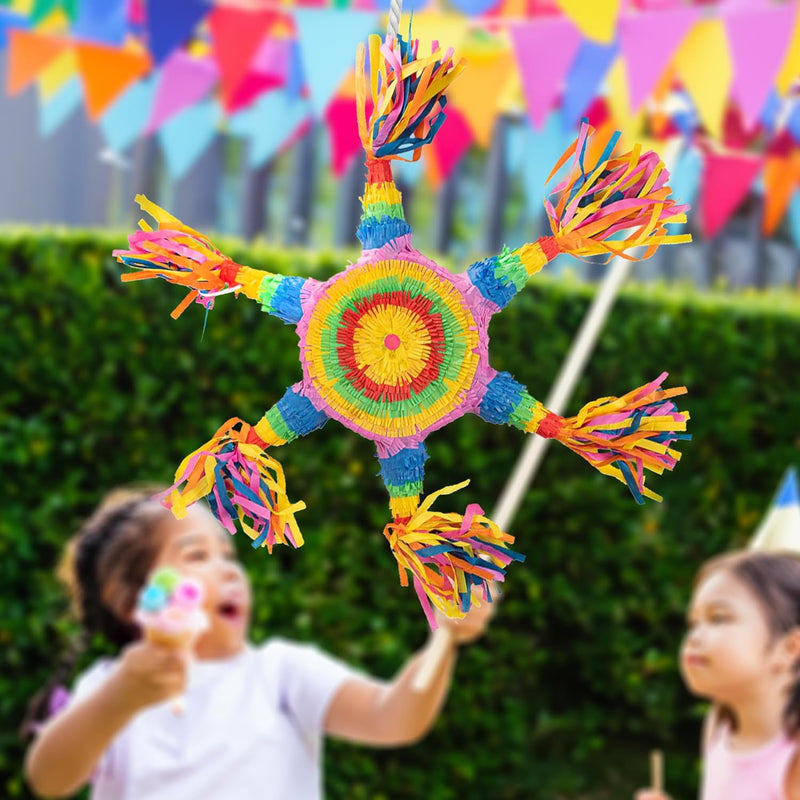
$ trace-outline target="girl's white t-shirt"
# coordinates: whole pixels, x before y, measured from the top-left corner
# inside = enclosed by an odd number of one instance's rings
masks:
[[[183,713],[177,715],[170,701],[142,710],[109,746],[98,765],[91,795],[92,800],[318,800],[322,797],[322,746],[324,718],[329,704],[342,684],[359,673],[313,646],[274,639],[259,647],[248,646],[241,654],[227,660],[194,662],[190,668]],[[95,690],[107,677],[116,662],[102,658],[79,677],[71,702],[77,702]]]

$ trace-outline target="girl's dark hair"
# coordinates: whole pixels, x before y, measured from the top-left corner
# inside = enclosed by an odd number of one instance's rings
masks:
[[[73,610],[81,625],[81,632],[65,651],[48,683],[31,699],[21,729],[23,738],[30,738],[49,714],[53,693],[68,679],[82,653],[98,634],[119,649],[139,638],[138,628],[129,620],[136,604],[137,596],[158,556],[161,545],[160,522],[168,512],[151,498],[158,487],[116,489],[108,494],[69,543],[57,573],[71,596]]]
[[[789,551],[739,551],[715,557],[702,566],[695,580],[695,587],[706,580],[711,574],[722,570],[730,573],[750,590],[760,605],[774,641],[800,626],[800,554]],[[794,665],[795,676],[784,712],[783,722],[788,735],[794,736],[800,733],[800,658]],[[732,709],[722,706],[717,709],[718,718],[728,722],[736,729],[737,721]]]

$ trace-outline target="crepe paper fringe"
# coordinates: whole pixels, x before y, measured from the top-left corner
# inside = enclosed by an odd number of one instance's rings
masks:
[[[480,600],[473,595],[473,590],[481,592],[483,601],[492,602],[490,583],[504,581],[506,567],[513,561],[524,561],[524,556],[508,548],[514,539],[485,516],[478,504],[469,504],[464,515],[432,511],[431,507],[437,498],[458,491],[470,482],[466,481],[460,484],[446,487],[426,497],[409,519],[396,519],[385,527],[384,534],[397,561],[401,585],[408,586],[409,574],[431,629],[437,628],[433,611],[434,607],[450,618],[463,618],[473,604],[480,605]]]
[[[253,547],[267,547],[271,553],[274,544],[287,544],[297,548],[304,543],[294,515],[306,507],[304,502],[291,503],[286,494],[285,478],[281,464],[265,452],[265,443],[248,424],[234,417],[224,424],[208,442],[184,459],[176,473],[174,485],[159,496],[160,501],[179,518],[185,516],[187,507],[206,496],[215,516],[230,533],[236,533],[236,519],[241,528],[253,541]]]
[[[586,162],[587,143],[595,130],[584,121],[576,140],[563,154],[549,176],[548,182],[572,156],[572,162],[567,177],[554,188],[555,205],[547,198],[545,208],[558,249],[581,258],[604,254],[638,260],[650,257],[659,246],[692,241],[689,234],[672,235],[668,233],[668,224],[685,222],[688,205],[678,205],[670,198],[669,173],[655,152],[649,151],[643,153],[640,144],[621,156],[611,157],[620,135],[613,133],[595,165]],[[641,245],[647,248],[643,255],[633,255],[628,251]]]
[[[361,43],[358,48],[356,62],[356,101],[360,137],[368,159],[389,159],[418,160],[422,146],[430,142],[444,121],[446,100],[443,93],[465,66],[465,61],[453,62],[453,48],[443,51],[434,41],[431,56],[418,58],[418,39],[408,43],[401,37],[388,37],[383,41],[379,35],[371,35],[368,40],[369,56],[367,65],[367,48]]]
[[[221,253],[207,237],[188,226],[142,195],[137,195],[135,199],[143,211],[150,214],[159,225],[155,231],[144,219],[139,222],[141,230],[129,235],[129,250],[116,250],[112,253],[120,262],[138,271],[121,275],[124,282],[160,278],[192,290],[172,312],[172,318],[178,318],[193,301],[208,309],[213,308],[215,296],[233,291],[254,299],[258,298],[261,285],[266,278],[272,278],[276,286],[272,293],[279,296],[276,306],[265,309],[285,319],[296,316],[295,295],[300,292],[292,282],[283,295],[277,292],[278,287],[286,278],[237,264]],[[292,279],[303,283],[305,279]]]
[[[685,387],[660,390],[667,373],[619,398],[611,397],[602,398],[585,405],[576,417],[565,418],[550,412],[507,372],[500,372],[489,382],[478,413],[483,419],[494,424],[508,424],[528,432],[556,439],[581,456],[601,472],[616,478],[627,485],[637,503],[643,503],[645,497],[660,501],[661,497],[645,486],[644,469],[660,474],[666,469],[671,470],[680,458],[680,453],[670,446],[677,440],[690,440],[691,436],[685,432],[689,414],[677,410],[671,398],[687,393]]]
[[[626,484],[637,503],[642,504],[645,497],[658,501],[663,498],[645,486],[645,469],[660,475],[665,469],[671,471],[682,455],[670,446],[677,440],[690,440],[691,436],[685,432],[690,413],[679,411],[671,399],[686,393],[686,387],[675,387],[663,391],[660,387],[668,373],[662,373],[658,378],[618,398],[612,397],[601,398],[585,405],[577,416],[566,419],[548,412],[539,404],[537,417],[544,410],[545,418],[529,422],[527,429],[548,438],[554,438],[581,456],[603,474],[609,475]]]

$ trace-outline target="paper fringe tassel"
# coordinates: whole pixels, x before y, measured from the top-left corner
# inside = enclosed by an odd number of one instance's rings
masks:
[[[368,38],[369,62],[367,67],[367,51],[363,43],[358,46],[356,64],[356,102],[360,137],[367,156],[372,159],[418,160],[422,146],[430,142],[444,121],[446,100],[443,93],[465,66],[463,59],[454,65],[452,47],[445,52],[434,41],[431,56],[417,59],[418,39],[408,43],[400,37],[383,40],[377,34]],[[403,158],[407,154],[411,154],[411,158]],[[371,109],[367,107],[371,99]]]
[[[224,424],[210,441],[185,458],[177,470],[174,485],[158,497],[179,518],[185,516],[187,507],[206,496],[213,513],[230,534],[236,531],[235,519],[253,541],[253,547],[267,547],[270,553],[274,544],[288,544],[296,548],[301,546],[304,540],[293,515],[306,507],[304,502],[290,503],[287,497],[283,469],[279,462],[267,455],[251,426],[235,417]]]
[[[450,494],[466,486],[469,480],[459,484],[446,487],[428,496],[408,520],[396,519],[385,527],[384,534],[397,561],[401,585],[407,586],[410,571],[416,592],[431,628],[437,628],[432,605],[449,617],[463,618],[474,602],[479,603],[472,595],[473,588],[482,590],[484,601],[491,602],[490,581],[504,581],[506,566],[513,561],[524,561],[524,556],[508,548],[514,537],[501,531],[496,524],[483,515],[483,510],[476,504],[469,505],[464,514],[432,512],[431,506],[439,496]]]
[[[691,435],[685,433],[689,412],[679,412],[670,398],[686,393],[686,387],[676,387],[664,391],[659,388],[668,373],[663,373],[657,379],[618,398],[608,397],[599,399],[585,405],[577,416],[565,419],[553,414],[541,421],[538,433],[548,438],[555,438],[582,457],[602,473],[614,477],[627,485],[637,503],[642,504],[645,497],[661,502],[662,497],[645,486],[644,469],[660,475],[665,469],[672,470],[682,454],[670,447],[675,440],[691,440]]]
[[[121,280],[128,281],[161,278],[171,283],[190,288],[190,292],[171,314],[173,318],[178,318],[193,300],[208,309],[212,308],[215,295],[230,288],[229,283],[241,267],[219,251],[207,237],[182,222],[142,195],[137,195],[135,199],[142,209],[157,221],[158,229],[154,231],[146,221],[140,220],[139,225],[141,229],[129,237],[130,251],[116,250],[112,252],[117,260],[139,271],[122,275]]]
[[[678,205],[670,197],[669,174],[660,158],[652,151],[643,152],[638,144],[630,151],[618,157],[610,158],[620,134],[614,132],[595,165],[585,163],[587,143],[595,130],[584,121],[576,140],[562,155],[547,180],[551,179],[574,153],[574,158],[567,177],[552,190],[557,197],[555,206],[549,199],[544,201],[552,232],[560,250],[578,257],[586,257],[602,254],[636,260],[647,258],[661,245],[691,242],[690,234],[668,235],[667,224],[685,222],[688,205]],[[634,256],[625,251],[638,246],[647,246],[644,255]]]

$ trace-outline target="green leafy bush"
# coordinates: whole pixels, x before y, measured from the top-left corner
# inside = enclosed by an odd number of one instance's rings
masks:
[[[632,287],[621,295],[569,410],[595,397],[621,393],[670,369],[669,385],[688,384],[694,442],[681,445],[684,456],[676,471],[651,481],[666,501],[637,508],[623,486],[596,473],[570,452],[553,446],[512,527],[527,563],[510,567],[505,599],[486,640],[463,651],[447,708],[425,743],[404,751],[374,751],[330,742],[327,752],[326,783],[329,798],[457,798],[628,798],[646,779],[648,749],[665,748],[668,786],[677,799],[695,796],[700,707],[681,688],[675,658],[693,571],[709,554],[746,542],[788,462],[797,461],[800,306],[795,298],[717,297]],[[300,375],[295,333],[244,299],[220,298],[203,331],[203,310],[193,306],[177,323],[167,316],[182,294],[158,281],[121,286],[110,251],[125,239],[97,233],[10,232],[0,236],[4,293],[0,305],[0,460],[4,503],[0,519],[0,580],[2,584],[0,703],[0,791],[7,797],[27,797],[21,776],[22,749],[13,732],[28,696],[40,686],[54,665],[58,648],[74,631],[52,571],[63,544],[106,489],[139,479],[169,481],[178,462],[231,415],[254,422]],[[332,422],[323,430],[280,451],[291,495],[308,503],[300,518],[307,542],[300,551],[258,552],[236,537],[255,589],[254,640],[275,634],[310,640],[374,674],[389,677],[425,638],[427,629],[414,594],[398,585],[396,568],[381,533],[389,512],[372,445]],[[538,277],[492,324],[492,361],[544,398],[591,299],[591,289]],[[471,476],[472,484],[449,502],[453,508],[479,501],[489,512],[524,443],[522,434],[468,417],[429,437],[427,492]],[[227,242],[234,259],[274,271],[327,276],[344,264],[345,257],[250,248]]]

